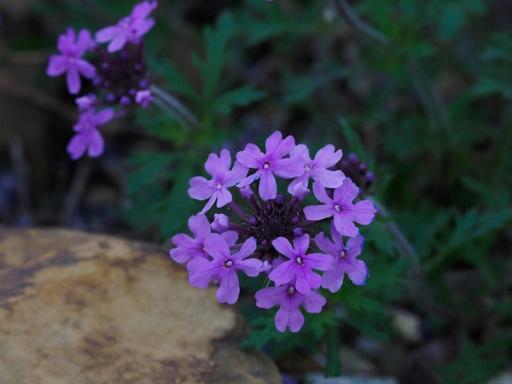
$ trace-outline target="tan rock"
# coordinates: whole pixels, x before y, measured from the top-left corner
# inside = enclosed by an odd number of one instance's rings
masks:
[[[164,253],[151,246],[110,237],[63,230],[2,230],[0,234],[0,376],[2,384],[69,383],[279,383],[281,378],[271,360],[256,352],[249,353],[239,349],[241,321],[232,308],[217,304],[213,289],[201,290],[189,287],[184,270],[172,264]]]

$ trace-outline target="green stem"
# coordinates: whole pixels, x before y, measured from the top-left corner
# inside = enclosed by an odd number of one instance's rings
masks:
[[[341,372],[340,347],[340,338],[337,325],[333,324],[328,326],[326,332],[327,354],[327,359],[326,364],[324,369],[324,373],[326,377],[336,377],[340,376]]]

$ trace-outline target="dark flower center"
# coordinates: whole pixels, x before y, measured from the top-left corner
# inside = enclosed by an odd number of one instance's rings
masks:
[[[149,84],[149,79],[143,57],[142,46],[126,45],[122,50],[114,54],[108,53],[101,47],[96,48],[100,63],[97,66],[97,77],[94,84],[107,93],[107,101],[113,104],[122,102],[125,105],[135,104],[136,92],[147,88]]]
[[[286,237],[291,243],[298,233],[303,234],[308,232],[313,223],[306,220],[302,211],[303,208],[300,200],[293,197],[285,197],[278,195],[275,199],[267,201],[260,201],[255,194],[249,199],[251,209],[248,217],[242,217],[242,224],[238,230],[243,240],[253,236],[257,242],[257,249],[254,256],[264,260],[272,260],[280,256],[273,246],[272,241],[279,237]]]
[[[233,264],[232,260],[228,260],[224,263],[225,267],[230,268],[234,265]]]

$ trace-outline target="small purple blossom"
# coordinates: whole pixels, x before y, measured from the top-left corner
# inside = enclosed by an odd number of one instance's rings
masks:
[[[237,153],[237,160],[243,165],[248,168],[257,170],[256,172],[249,176],[239,184],[241,188],[249,185],[253,182],[259,179],[259,193],[261,198],[265,201],[276,198],[277,192],[277,186],[275,176],[287,179],[300,176],[304,170],[302,163],[289,158],[285,158],[295,146],[295,140],[291,135],[283,139],[281,132],[276,131],[266,140],[265,145],[266,153],[263,153],[255,144],[248,144],[243,151]]]
[[[303,306],[308,313],[320,313],[327,300],[322,295],[317,292],[312,290],[304,294],[300,293],[293,284],[286,284],[286,285],[264,288],[256,292],[256,306],[265,309],[269,309],[277,305],[280,307],[275,316],[275,326],[280,332],[284,332],[288,328],[293,332],[298,332],[302,327],[304,323],[304,317],[299,308]]]
[[[95,36],[97,43],[103,43],[110,42],[108,46],[108,52],[115,52],[121,50],[126,43],[139,44],[141,37],[151,29],[154,24],[154,20],[148,16],[157,6],[157,1],[143,1],[135,6],[129,16],[123,18],[115,25],[104,28],[97,32]]]
[[[322,232],[315,237],[315,243],[322,252],[332,255],[334,260],[332,267],[323,274],[322,282],[322,286],[332,292],[337,292],[343,284],[344,276],[346,273],[354,285],[360,285],[364,284],[368,274],[366,263],[356,258],[361,254],[364,242],[364,238],[360,235],[350,238],[345,247],[342,237],[332,225],[331,227],[331,240]]]
[[[83,156],[85,152],[91,157],[98,157],[103,153],[104,147],[104,141],[102,136],[98,130],[99,127],[109,122],[114,117],[114,113],[112,109],[105,109],[97,113],[93,110],[86,110],[81,113],[78,123],[74,127],[75,135],[68,144],[67,150],[73,160],[75,160]]]
[[[329,144],[325,146],[318,151],[313,159],[310,158],[309,149],[303,144],[299,144],[290,152],[290,157],[303,165],[303,174],[292,181],[288,188],[288,192],[293,195],[301,195],[303,191],[308,189],[309,179],[311,178],[326,188],[337,188],[341,185],[345,176],[340,170],[328,170],[332,167],[342,158],[342,150],[336,150],[334,146]]]
[[[315,273],[313,269],[325,271],[331,267],[332,261],[332,256],[319,253],[306,253],[309,247],[310,239],[308,233],[295,238],[292,245],[289,240],[284,237],[278,237],[271,243],[277,251],[289,259],[281,263],[269,273],[269,279],[273,281],[278,285],[285,284],[295,280],[295,286],[298,291],[303,294],[307,293],[312,289],[318,288],[321,284],[321,276]]]
[[[188,226],[194,237],[181,233],[172,237],[171,241],[177,247],[170,250],[170,257],[175,261],[182,264],[188,263],[191,259],[200,257],[205,258],[210,257],[204,248],[206,239],[212,235],[210,223],[205,215],[198,214],[189,218],[188,222]],[[225,231],[222,235],[225,240],[232,246],[238,239],[238,235],[233,231]]]
[[[94,106],[97,100],[95,96],[93,95],[84,95],[86,96],[77,97],[75,101],[77,105],[79,110],[85,110],[92,109]]]
[[[352,237],[356,236],[359,232],[358,228],[354,224],[354,222],[364,225],[370,224],[373,220],[377,211],[371,200],[362,200],[353,205],[353,201],[359,193],[359,189],[350,179],[346,178],[341,186],[334,190],[334,194],[332,200],[328,195],[324,187],[316,182],[313,185],[314,196],[323,204],[305,207],[304,214],[308,220],[316,221],[328,218],[333,217],[336,230],[342,235]]]
[[[50,56],[47,71],[47,75],[53,77],[59,76],[66,73],[66,77],[68,90],[71,94],[76,94],[80,91],[81,85],[80,75],[90,79],[94,78],[96,71],[93,65],[81,57],[95,45],[88,30],[81,30],[77,37],[74,29],[68,28],[67,32],[59,36],[57,46],[60,54]]]
[[[212,280],[219,281],[219,287],[217,290],[217,300],[221,303],[233,304],[238,300],[240,289],[237,271],[242,271],[247,275],[253,277],[257,276],[260,272],[262,262],[255,258],[249,258],[256,248],[256,242],[254,238],[250,238],[244,241],[239,251],[233,254],[231,253],[229,245],[221,235],[213,234],[206,239],[204,248],[207,254],[213,257],[212,262],[202,257],[195,258],[188,263],[187,268],[190,274],[189,279],[190,284],[199,288],[206,288]]]
[[[136,103],[140,105],[145,108],[149,106],[149,105],[153,99],[151,92],[152,91],[146,90],[141,90],[136,92],[135,99]]]
[[[236,162],[231,170],[231,157],[230,153],[227,149],[223,149],[219,156],[215,154],[210,154],[205,164],[206,172],[213,177],[209,180],[200,176],[194,177],[189,181],[190,187],[188,191],[189,196],[197,200],[209,200],[200,213],[205,213],[216,203],[217,209],[229,204],[232,200],[232,194],[228,189],[234,186],[242,180],[247,175],[247,168]]]

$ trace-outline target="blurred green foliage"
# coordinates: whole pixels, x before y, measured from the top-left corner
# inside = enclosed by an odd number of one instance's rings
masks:
[[[173,26],[172,6],[157,14],[158,27],[149,35],[147,49],[150,65],[164,87],[185,103],[200,121],[196,130],[154,108],[138,113],[136,122],[159,144],[131,154],[126,220],[142,230],[158,227],[163,239],[184,228],[188,217],[200,207],[187,196],[188,178],[199,173],[207,153],[224,145],[236,150],[249,141],[260,139],[275,129],[281,129],[314,146],[330,142],[366,160],[378,178],[371,195],[389,211],[366,230],[367,243],[363,258],[368,262],[372,274],[364,288],[345,283],[341,291],[331,296],[328,310],[319,315],[308,316],[301,335],[279,334],[273,327],[273,311],[259,311],[251,305],[245,310],[252,332],[243,345],[265,349],[274,357],[296,348],[315,349],[333,323],[380,340],[395,337],[389,321],[393,306],[407,305],[427,320],[434,338],[450,332],[459,335],[458,355],[452,363],[437,367],[443,383],[481,383],[504,367],[511,353],[512,311],[511,207],[512,167],[512,39],[510,20],[500,21],[494,3],[481,0],[362,0],[353,2],[352,13],[386,39],[385,45],[350,23],[332,1],[302,0],[279,1],[247,0],[229,2],[212,23],[200,31]],[[415,262],[404,250],[389,224],[393,224],[408,241],[419,264],[421,279],[416,281],[428,297],[417,296],[411,272]],[[74,25],[96,25],[85,2],[68,1]],[[112,18],[123,14],[129,7],[123,2],[90,1]],[[459,286],[452,281],[469,270],[476,273],[477,278]],[[186,42],[188,50],[170,51],[170,40]]]

